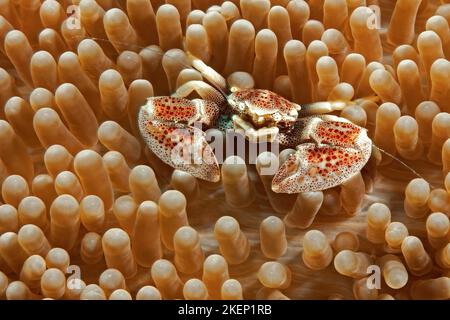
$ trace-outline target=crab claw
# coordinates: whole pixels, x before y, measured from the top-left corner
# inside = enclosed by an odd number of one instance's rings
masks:
[[[220,172],[217,160],[212,149],[206,140],[206,134],[198,128],[184,123],[150,119],[147,115],[144,107],[139,113],[138,120],[140,132],[150,150],[164,162],[175,168],[189,173],[197,178],[213,182],[220,181]]]
[[[339,185],[347,180],[360,171],[368,159],[365,150],[361,150],[353,148],[327,145],[318,145],[314,143],[306,143],[298,146],[296,152],[292,154],[283,164],[275,175],[272,181],[272,191],[279,193],[297,193],[324,190]]]

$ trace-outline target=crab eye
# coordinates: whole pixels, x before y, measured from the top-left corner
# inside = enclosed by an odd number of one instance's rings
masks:
[[[261,116],[259,117],[258,117],[257,121],[259,125],[260,125],[264,124],[265,120],[265,118]]]

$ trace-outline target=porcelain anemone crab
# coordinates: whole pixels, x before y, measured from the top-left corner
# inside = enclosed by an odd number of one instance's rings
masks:
[[[330,102],[319,102],[301,106],[288,100],[269,90],[228,88],[223,77],[198,59],[192,58],[192,64],[211,84],[204,81],[190,81],[184,84],[171,96],[151,97],[140,110],[138,117],[139,129],[147,145],[161,160],[175,168],[185,171],[200,179],[216,182],[220,180],[220,172],[217,160],[205,137],[205,129],[212,128],[241,130],[248,139],[265,139],[272,142],[276,141],[283,147],[293,147],[297,150],[281,165],[273,178],[272,190],[279,193],[296,193],[321,190],[339,185],[360,171],[370,158],[373,143],[368,136],[366,129],[356,125],[344,118],[328,114],[334,111],[341,110],[351,102],[334,101]],[[201,98],[191,100],[187,98],[193,91]],[[186,158],[186,150],[191,150]],[[193,148],[200,152],[192,152]]]

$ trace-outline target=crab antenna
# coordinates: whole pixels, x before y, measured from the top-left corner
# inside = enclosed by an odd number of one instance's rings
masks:
[[[193,67],[197,70],[215,87],[226,97],[227,96],[226,92],[230,91],[227,86],[225,78],[212,68],[208,66],[200,59],[194,56],[190,52],[186,52],[189,60]]]
[[[168,55],[167,51],[163,51],[162,53],[157,50],[153,49],[155,48],[150,48],[151,45],[147,46],[133,45],[134,48],[151,51],[160,55],[160,56],[167,57],[174,60],[178,60],[177,62],[184,67],[192,69],[192,65],[180,61],[169,54]],[[95,37],[89,37],[91,38],[84,38],[96,41],[107,42],[112,44],[123,45],[127,45],[130,43],[118,41],[112,41],[112,40]],[[159,46],[157,45],[153,45],[157,47]],[[188,56],[188,60],[190,60],[189,58]],[[175,49],[177,48],[172,48]]]
[[[401,164],[403,166],[406,168],[417,177],[422,179],[428,182],[432,188],[435,188],[431,183],[415,170],[410,166],[400,159],[394,155],[386,151],[372,143],[373,147],[375,148],[386,155],[390,157]]]

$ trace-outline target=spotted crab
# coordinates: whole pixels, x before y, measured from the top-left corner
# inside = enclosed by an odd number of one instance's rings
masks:
[[[248,139],[263,139],[279,142],[282,147],[295,147],[296,151],[281,165],[272,180],[272,191],[279,193],[296,193],[322,190],[336,186],[344,182],[360,171],[370,158],[372,147],[372,143],[365,129],[341,117],[325,114],[344,108],[349,102],[320,102],[302,106],[292,102],[269,90],[228,88],[223,77],[200,60],[192,57],[192,65],[210,82],[200,81],[190,81],[180,86],[172,96],[151,97],[140,110],[138,116],[139,129],[148,147],[163,161],[173,167],[187,172],[200,179],[216,182],[220,180],[220,172],[218,163],[213,151],[206,139],[205,129],[214,128],[225,130],[230,127],[243,132]],[[200,161],[184,158],[180,160],[180,151],[187,148],[201,150]],[[194,91],[201,99],[186,99]],[[203,126],[197,127],[198,122]]]

